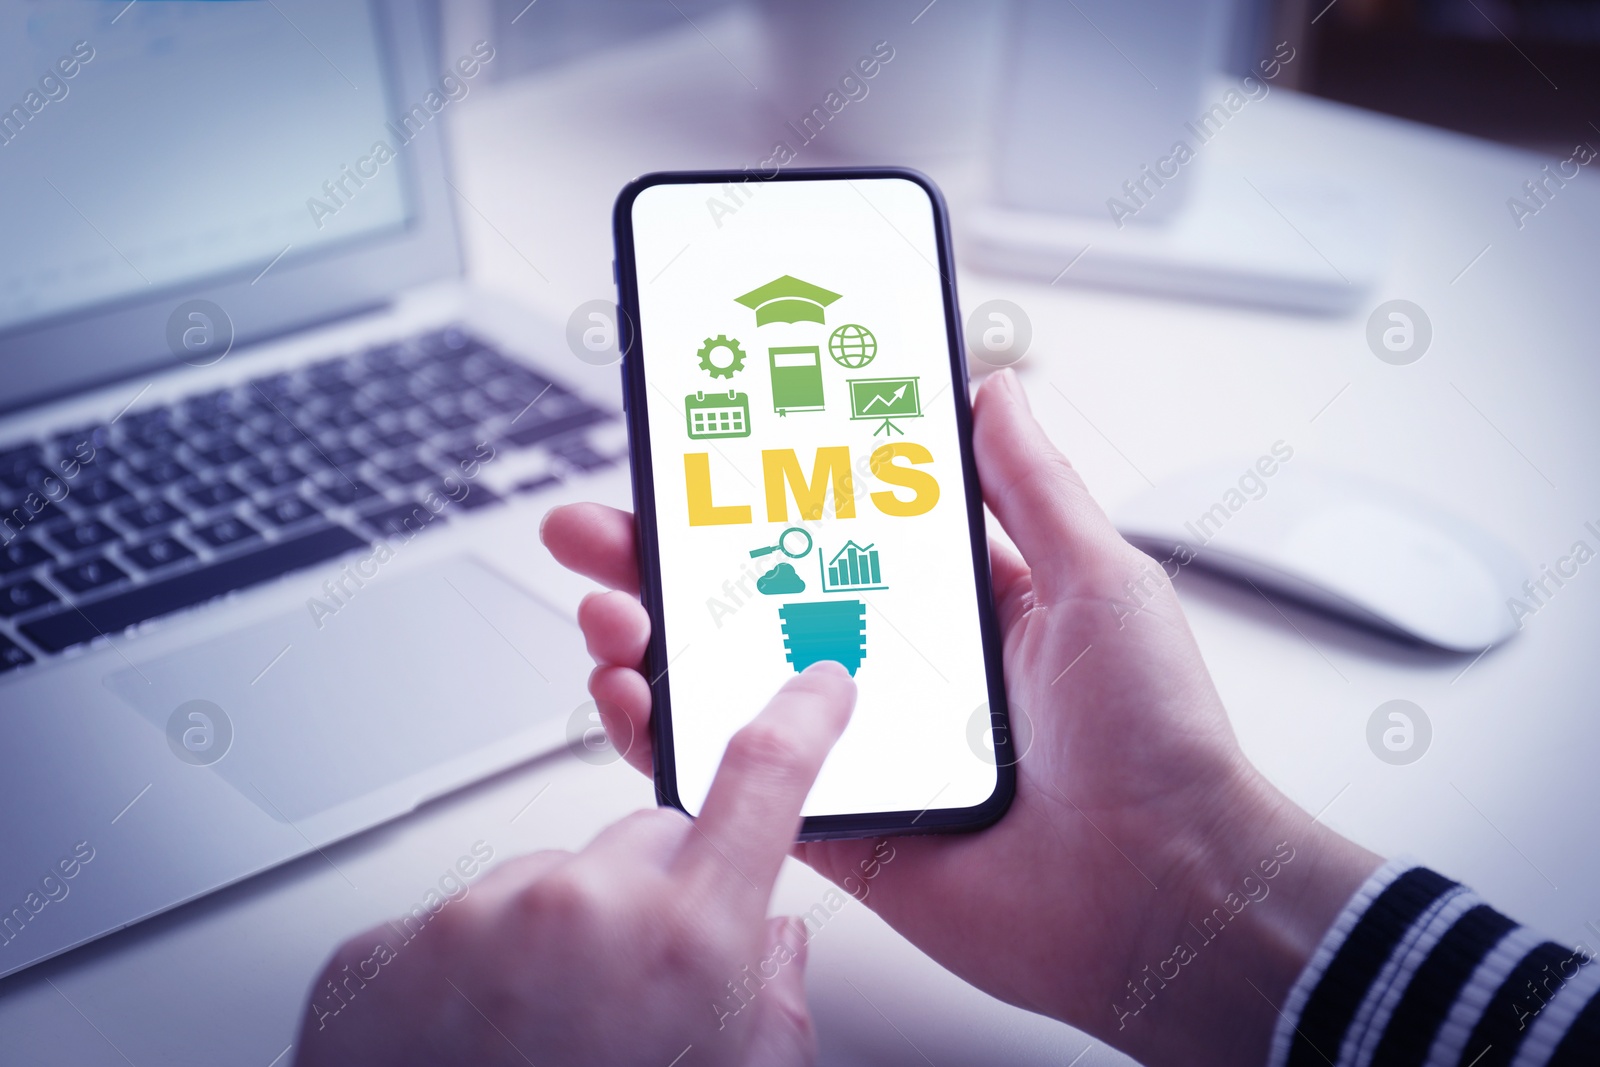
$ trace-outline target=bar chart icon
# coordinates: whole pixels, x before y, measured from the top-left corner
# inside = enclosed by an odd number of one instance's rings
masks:
[[[818,553],[820,579],[823,593],[852,593],[864,590],[887,589],[882,579],[879,554],[874,545],[861,546],[852,540],[847,542],[831,559],[825,560],[822,552]]]

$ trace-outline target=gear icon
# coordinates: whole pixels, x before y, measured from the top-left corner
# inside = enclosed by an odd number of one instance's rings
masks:
[[[706,338],[704,344],[698,351],[699,365],[714,378],[729,378],[743,367],[746,354],[737,341],[729,338],[725,335],[720,334],[715,338]]]

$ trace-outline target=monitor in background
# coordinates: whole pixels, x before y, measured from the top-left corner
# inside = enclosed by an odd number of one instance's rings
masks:
[[[0,94],[0,411],[136,374],[182,366],[168,339],[169,320],[186,300],[211,300],[229,316],[235,346],[388,302],[404,289],[460,272],[460,259],[442,153],[443,110],[470,92],[470,81],[438,55],[437,12],[429,0],[279,0],[275,3],[53,4],[0,0],[0,69],[10,74]]]
[[[332,4],[315,14],[316,35],[338,51],[337,65],[318,53],[271,4],[165,4],[134,8],[109,27],[105,4],[31,6],[24,33],[0,35],[0,69],[33,74],[35,83],[0,118],[0,231],[8,235],[0,267],[0,329],[138,293],[250,267],[258,271],[283,250],[303,256],[329,244],[405,224],[407,200],[398,152],[380,165],[369,150],[378,140],[395,144],[371,9],[358,4]]]

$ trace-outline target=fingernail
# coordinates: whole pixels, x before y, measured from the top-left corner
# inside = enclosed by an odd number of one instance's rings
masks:
[[[538,530],[538,535],[542,545],[545,543],[545,529],[551,517],[556,509],[552,508],[541,518]]]
[[[1000,372],[1005,378],[1005,384],[1010,393],[1017,399],[1025,411],[1031,413],[1031,405],[1026,390],[1021,382],[1019,377],[1013,368],[1007,367]]]
[[[810,664],[801,674],[820,673],[828,673],[841,674],[849,678],[849,672],[841,663],[831,660],[823,660]]]

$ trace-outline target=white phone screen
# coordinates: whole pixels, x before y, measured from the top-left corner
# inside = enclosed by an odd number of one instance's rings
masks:
[[[728,741],[796,671],[819,659],[839,660],[852,670],[860,693],[854,717],[805,803],[806,816],[974,807],[988,799],[997,785],[978,597],[958,429],[933,201],[918,183],[899,177],[648,186],[631,205],[641,346],[651,452],[675,770],[680,800],[697,814]]]

